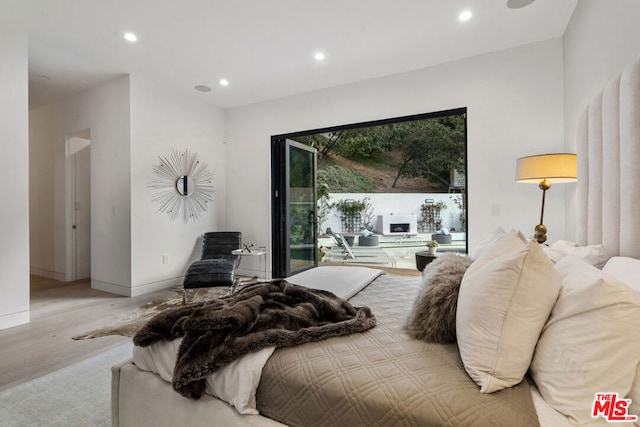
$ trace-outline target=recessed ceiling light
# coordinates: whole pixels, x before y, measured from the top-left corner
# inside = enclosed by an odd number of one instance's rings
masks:
[[[461,12],[458,18],[459,18],[460,21],[468,21],[472,16],[472,12],[468,10],[464,10],[466,11]]]
[[[203,85],[197,85],[193,87],[196,91],[203,92],[209,92],[212,90],[209,86]]]
[[[536,0],[508,0],[507,2],[507,6],[512,9],[518,9],[529,5],[535,1]]]
[[[220,85],[223,86],[227,86],[229,85],[229,81],[226,79],[221,79],[219,82]]]
[[[322,52],[318,52],[314,55],[314,59],[318,61],[321,61],[325,59],[325,54]]]
[[[128,32],[124,34],[125,41],[126,40],[130,42],[135,42],[139,39],[137,37],[134,33]]]

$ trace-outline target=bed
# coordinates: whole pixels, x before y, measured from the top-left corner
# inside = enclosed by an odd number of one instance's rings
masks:
[[[368,306],[375,315],[377,326],[364,332],[273,350],[254,367],[237,370],[251,373],[248,388],[235,393],[244,394],[239,404],[234,397],[223,396],[229,403],[205,393],[198,401],[179,395],[161,375],[160,359],[175,355],[175,343],[150,362],[138,353],[138,366],[131,360],[112,368],[112,420],[114,426],[226,426],[279,425],[302,426],[378,425],[383,426],[522,426],[609,425],[608,421],[635,421],[640,412],[640,333],[634,325],[640,324],[640,244],[636,243],[640,227],[640,168],[640,61],[635,61],[590,103],[581,119],[577,135],[579,169],[577,243],[560,241],[544,248],[525,238],[516,230],[497,230],[476,248],[463,272],[443,274],[446,262],[429,264],[422,279],[382,274],[343,294],[355,306]],[[456,343],[426,342],[423,338],[435,329],[411,330],[413,321],[443,328],[436,341],[451,332],[451,320],[433,323],[432,317],[415,316],[420,301],[443,318],[442,307],[449,307],[454,298]],[[431,305],[434,289],[444,290],[441,303]],[[299,284],[314,288],[321,284],[317,277]],[[440,278],[458,277],[457,288]],[[239,388],[236,375],[227,380]],[[459,264],[453,255],[448,262]]]

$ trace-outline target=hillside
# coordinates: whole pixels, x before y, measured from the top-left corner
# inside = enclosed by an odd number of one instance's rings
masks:
[[[422,178],[400,178],[395,189],[392,185],[397,173],[397,167],[394,166],[401,162],[401,151],[392,151],[376,157],[368,159],[363,159],[359,161],[345,158],[341,156],[332,154],[319,158],[318,165],[319,169],[332,165],[338,165],[357,172],[376,184],[376,193],[435,193],[448,191],[448,186],[440,183],[433,183],[426,179]],[[331,190],[335,193],[335,188]]]

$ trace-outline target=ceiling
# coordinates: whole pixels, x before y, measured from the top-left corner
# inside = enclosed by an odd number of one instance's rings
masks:
[[[519,9],[508,8],[506,0],[130,0],[0,0],[0,25],[29,34],[29,75],[30,109],[125,74],[136,74],[168,88],[195,96],[222,108],[230,108],[372,78],[404,72],[542,40],[561,37],[578,0],[539,0]],[[470,21],[460,22],[457,16],[466,8],[474,14]],[[128,30],[139,36],[136,43],[125,42],[123,35]],[[208,85],[212,90],[206,93],[195,92],[194,85]],[[320,50],[326,54],[325,61],[314,61],[314,54]],[[218,83],[221,78],[229,79],[225,88]]]

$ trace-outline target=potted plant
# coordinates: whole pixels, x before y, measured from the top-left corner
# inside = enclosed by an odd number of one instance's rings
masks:
[[[436,249],[439,245],[437,241],[433,240],[431,240],[426,243],[430,255],[435,255],[436,253]]]

